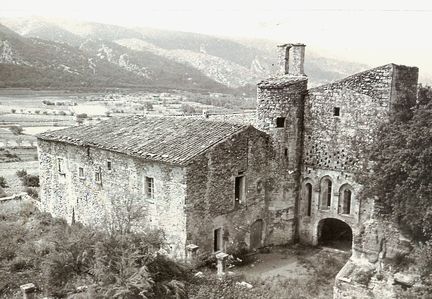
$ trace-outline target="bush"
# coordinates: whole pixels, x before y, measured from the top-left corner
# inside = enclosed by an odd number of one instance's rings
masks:
[[[35,188],[27,187],[25,190],[26,193],[31,197],[35,199],[39,198],[38,197],[38,193],[36,189]]]
[[[39,187],[39,176],[35,175],[27,175],[21,178],[21,179],[24,186],[29,187]]]
[[[5,188],[9,187],[7,185],[6,179],[2,176],[0,176],[0,186],[1,188]]]
[[[17,170],[16,174],[18,178],[23,178],[21,177],[27,176],[27,171],[23,169],[18,171]]]
[[[16,113],[16,109],[11,109],[12,114],[13,113]]]

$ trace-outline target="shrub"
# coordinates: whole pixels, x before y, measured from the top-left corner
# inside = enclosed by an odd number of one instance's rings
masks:
[[[31,197],[35,199],[39,198],[38,197],[38,193],[36,189],[35,188],[27,187],[25,190],[26,193]]]
[[[11,112],[14,113],[16,112],[16,109],[11,109]]]
[[[29,187],[39,187],[39,176],[35,175],[27,175],[21,178],[21,179],[24,186]]]
[[[6,179],[2,176],[0,176],[0,187],[5,188],[9,187],[7,185]]]
[[[23,169],[22,170],[18,170],[16,173],[16,174],[18,178],[23,178],[21,177],[27,176],[27,171]]]

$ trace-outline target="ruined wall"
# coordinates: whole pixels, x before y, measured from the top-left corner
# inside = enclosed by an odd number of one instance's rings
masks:
[[[200,252],[207,253],[213,253],[214,229],[223,228],[224,250],[232,252],[241,248],[250,249],[251,225],[258,220],[263,220],[262,240],[261,245],[278,244],[283,244],[292,240],[293,209],[289,215],[286,210],[278,210],[274,208],[271,193],[281,187],[281,182],[273,177],[273,168],[275,164],[275,156],[269,136],[251,127],[246,130],[213,147],[187,168],[187,220],[188,242],[200,246]],[[245,175],[245,199],[236,207],[234,203],[235,193],[235,178],[240,175]]]
[[[186,227],[186,217],[184,213],[184,205],[186,193],[185,178],[185,172],[183,168],[160,163],[148,162],[121,154],[93,148],[87,148],[69,145],[64,143],[43,141],[39,139],[38,142],[40,169],[41,198],[43,210],[51,213],[57,217],[63,217],[70,223],[74,219],[85,224],[101,226],[105,228],[109,225],[111,216],[119,207],[124,206],[123,202],[132,197],[136,198],[136,204],[142,207],[144,211],[143,218],[137,229],[159,228],[165,231],[170,253],[174,256],[181,258],[185,255]],[[143,185],[145,176],[154,178],[154,199],[149,199],[145,194]],[[64,158],[64,173],[59,173],[57,158]],[[102,184],[95,182],[95,172],[100,169],[102,174]],[[84,167],[84,178],[79,178],[78,167]],[[112,162],[112,170],[107,170],[107,160]]]
[[[304,211],[305,199],[303,190],[299,206],[299,230],[301,240],[308,243],[317,244],[317,226],[320,220],[326,218],[336,218],[346,222],[350,225],[354,232],[358,230],[358,226],[362,213],[370,216],[370,211],[363,208],[360,198],[356,197],[362,187],[355,182],[355,175],[367,167],[365,148],[375,140],[377,130],[384,122],[388,121],[393,110],[392,105],[409,109],[413,103],[412,96],[416,94],[418,68],[411,68],[390,64],[357,74],[337,82],[308,90],[308,94],[305,98],[304,125],[304,144],[302,172],[302,186],[309,182],[314,187],[312,216],[305,215]],[[320,210],[320,181],[326,176],[332,179],[332,205],[329,210]],[[344,185],[348,185],[352,188],[353,194],[351,209],[353,215],[340,215],[340,187]]]

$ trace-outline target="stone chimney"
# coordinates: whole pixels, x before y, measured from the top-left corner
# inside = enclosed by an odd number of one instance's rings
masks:
[[[304,71],[305,44],[297,44],[288,44],[278,45],[278,52],[279,68],[278,75],[304,76],[305,76]]]

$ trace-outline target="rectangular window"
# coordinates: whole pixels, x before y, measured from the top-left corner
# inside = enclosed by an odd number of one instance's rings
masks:
[[[60,174],[64,174],[64,162],[63,158],[58,158],[57,163],[58,161],[58,171]]]
[[[214,230],[214,252],[217,252],[223,250],[223,243],[222,228],[219,228]]]
[[[108,170],[112,170],[112,162],[111,161],[107,161],[107,168]]]
[[[334,107],[334,116],[340,116],[340,107]]]
[[[151,177],[145,177],[145,184],[144,189],[145,187],[145,193],[147,197],[147,198],[152,199],[154,198],[154,179]]]
[[[244,199],[244,185],[245,177],[243,176],[239,176],[235,178],[235,197],[234,206],[235,208],[239,206],[242,202]]]
[[[95,173],[95,181],[96,183],[101,184],[102,182],[102,175],[100,167]]]
[[[78,174],[79,178],[83,179],[85,178],[84,175],[84,169],[83,167],[79,167],[78,170]]]
[[[279,117],[277,118],[276,119],[276,126],[277,128],[281,128],[285,127],[285,119],[287,118],[283,117]]]

